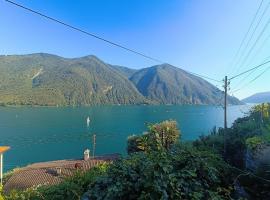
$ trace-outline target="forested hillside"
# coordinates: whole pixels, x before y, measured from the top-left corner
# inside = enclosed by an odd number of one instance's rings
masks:
[[[215,105],[220,104],[223,96],[222,92],[217,88],[206,81],[200,78],[190,74],[178,68],[168,65],[163,65],[137,70],[121,66],[116,66],[108,64],[93,56],[88,56],[70,59],[43,53],[36,54],[3,56],[0,56],[0,105],[47,105],[52,106],[81,105],[120,104],[211,104]],[[234,104],[238,104],[241,102],[235,98],[229,97],[229,103]]]
[[[223,101],[223,93],[216,87],[209,83],[203,79],[196,76],[192,75],[181,69],[172,66],[167,64],[163,64],[140,70],[133,74],[130,79],[136,86],[141,93],[146,97],[151,100],[156,101],[163,104],[221,104]],[[231,104],[239,104],[239,102],[236,98],[228,97],[228,102]]]
[[[111,67],[94,56],[88,56],[80,58],[71,59],[67,59],[52,55],[46,54],[34,54],[22,56],[4,56],[0,57],[0,102],[5,104],[28,105],[82,105],[105,104],[137,104],[146,103],[147,101],[137,90],[135,86],[125,77]]]

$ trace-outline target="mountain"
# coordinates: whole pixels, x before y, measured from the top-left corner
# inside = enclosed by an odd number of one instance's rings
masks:
[[[80,58],[68,59],[53,55],[43,54],[34,54],[19,56],[0,56],[0,103],[5,104],[56,105],[82,105],[105,104],[140,104],[148,101],[141,95],[133,84],[124,76],[117,72],[114,68],[98,59],[94,56],[88,56]]]
[[[223,93],[216,87],[204,80],[196,76],[190,74],[181,69],[172,66],[167,64],[163,64],[140,70],[134,73],[130,78],[137,88],[144,96],[153,101],[164,104],[218,104],[222,103]],[[231,104],[238,104],[240,103],[238,99],[232,97],[228,97],[228,102]]]
[[[58,105],[86,105],[109,104],[151,104],[155,103],[168,104],[220,104],[223,95],[221,91],[206,81],[200,78],[190,74],[178,68],[168,65],[162,65],[136,70],[121,66],[110,65],[93,56],[88,56],[77,58],[65,58],[54,55],[42,53],[37,54],[19,55],[0,56],[0,105],[49,105],[53,106]],[[235,98],[229,97],[229,103],[234,104],[238,104],[241,102]]]
[[[138,70],[134,69],[133,69],[121,66],[114,65],[110,65],[121,74],[126,77],[129,78]]]
[[[270,91],[268,92],[257,93],[253,95],[242,100],[243,102],[248,103],[261,103],[270,102]]]

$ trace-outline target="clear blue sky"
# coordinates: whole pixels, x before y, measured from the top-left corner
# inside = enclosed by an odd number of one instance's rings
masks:
[[[76,0],[71,1],[57,0],[37,0],[33,1],[27,0],[13,0],[16,2],[56,18],[100,36],[165,61],[171,64],[193,72],[206,75],[218,79],[222,79],[226,73],[234,74],[229,66],[243,38],[260,3],[260,0],[169,0],[135,0],[131,1],[123,0]],[[41,52],[56,54],[65,57],[78,57],[92,54],[97,56],[108,63],[122,65],[133,68],[141,68],[159,64],[109,45],[103,42],[67,28],[63,26],[47,20],[0,0],[0,54],[23,54]],[[269,47],[270,41],[266,39],[270,32],[269,27],[252,53],[249,59],[239,72],[262,62],[270,54]],[[261,77],[239,92],[235,93],[237,97],[242,98],[254,93],[270,90],[270,70]],[[270,8],[262,20],[254,39],[254,41],[270,16]],[[266,66],[246,79],[244,83],[249,81],[266,68]],[[231,83],[234,89],[240,79]],[[265,8],[269,0],[265,0],[262,8]],[[264,43],[263,49],[259,47]]]

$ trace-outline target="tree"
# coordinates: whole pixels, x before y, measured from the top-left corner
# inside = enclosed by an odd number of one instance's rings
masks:
[[[128,141],[127,150],[129,154],[132,153],[141,151],[148,152],[150,151],[163,149],[168,150],[172,147],[172,145],[178,142],[180,137],[180,131],[177,127],[177,122],[172,120],[167,120],[160,123],[154,124],[150,124],[148,127],[148,132],[147,132],[140,136],[135,135],[128,137]]]

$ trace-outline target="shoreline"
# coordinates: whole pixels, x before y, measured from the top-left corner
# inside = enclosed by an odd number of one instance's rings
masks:
[[[91,107],[110,106],[209,106],[222,107],[221,105],[209,104],[95,104],[91,105],[59,105],[61,106],[55,105],[0,105],[0,108],[74,108],[87,107]],[[256,105],[256,103],[245,103],[241,104],[232,104],[227,106],[235,106],[252,105]]]

